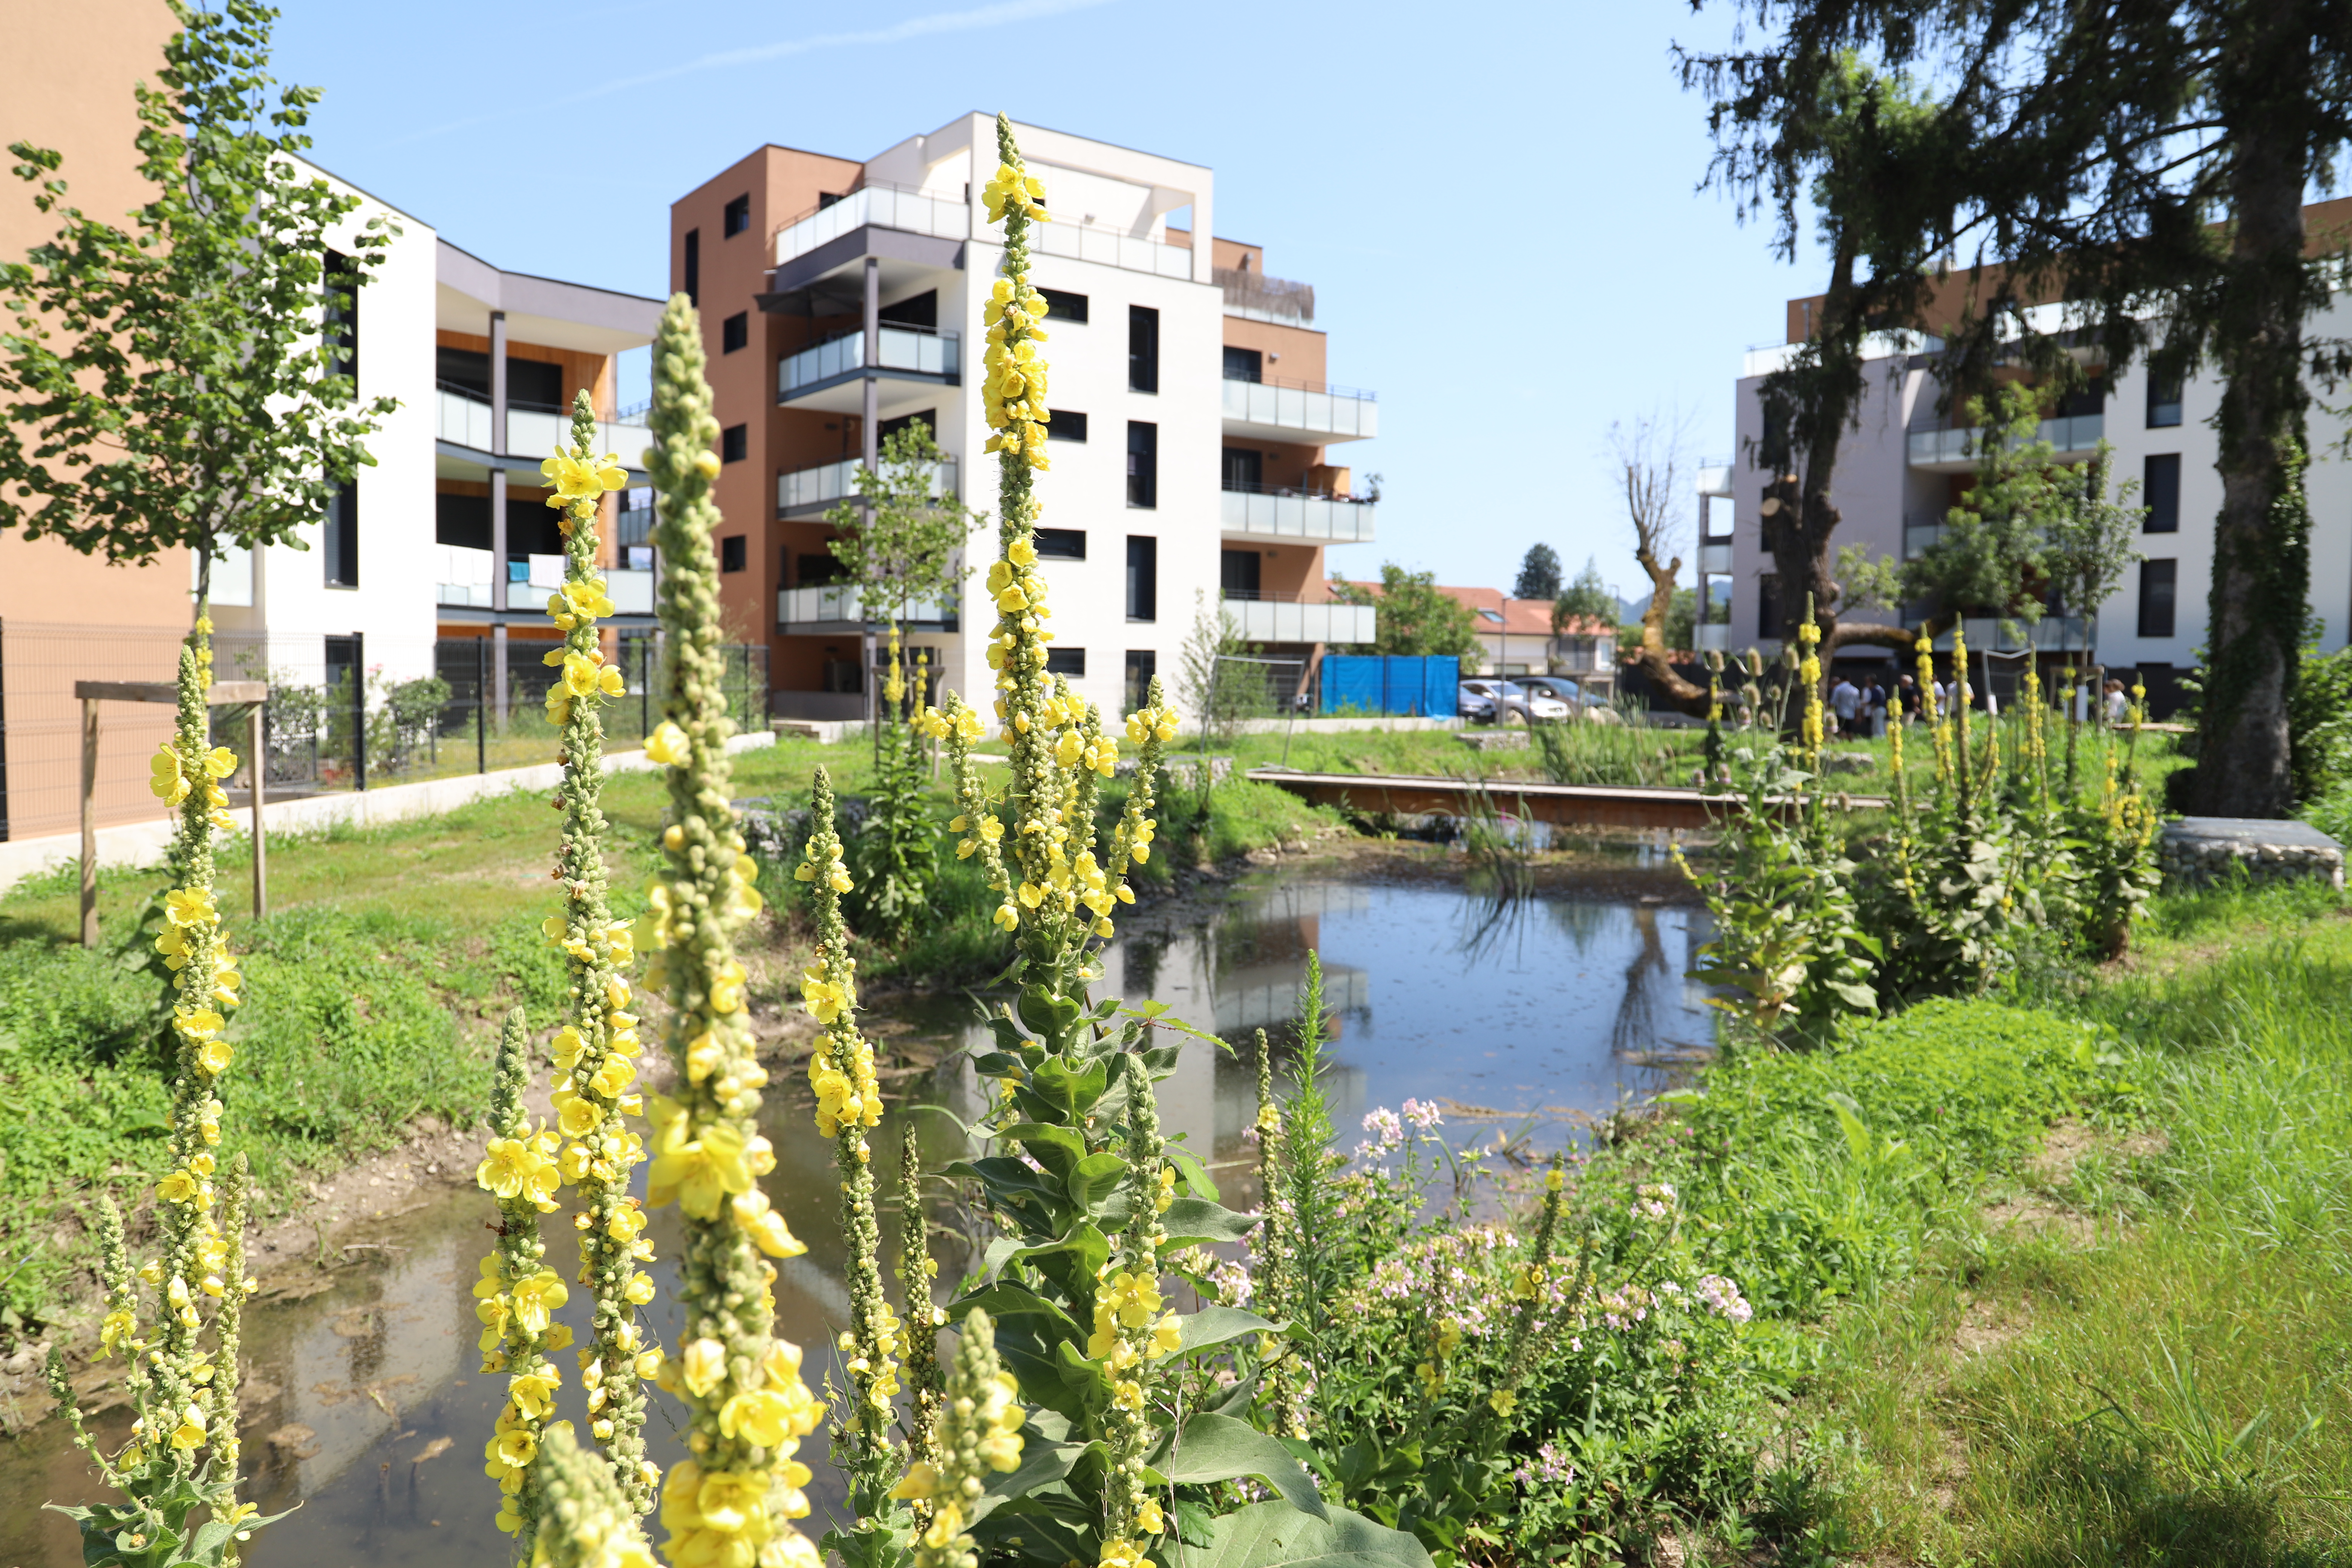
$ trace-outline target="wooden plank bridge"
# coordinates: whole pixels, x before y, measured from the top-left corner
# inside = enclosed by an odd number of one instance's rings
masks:
[[[1485,780],[1443,775],[1313,773],[1262,767],[1245,774],[1250,780],[1276,785],[1318,805],[1339,806],[1357,813],[1465,817],[1475,813],[1475,797],[1483,791],[1493,809],[1501,816],[1556,825],[1643,829],[1705,830],[1732,804],[1727,797],[1706,795],[1695,788],[1572,785],[1538,782]],[[1884,808],[1885,799],[1832,793],[1826,798],[1850,808]]]

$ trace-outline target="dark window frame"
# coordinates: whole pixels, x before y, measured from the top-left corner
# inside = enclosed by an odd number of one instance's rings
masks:
[[[721,324],[721,354],[741,351],[749,347],[749,311],[740,311],[724,319]]]
[[[726,203],[722,214],[722,238],[731,238],[751,229],[751,200],[749,193],[744,193]]]
[[[1126,619],[1131,624],[1155,623],[1157,590],[1157,536],[1129,534],[1127,538],[1126,577],[1125,581]]]
[[[2177,453],[2147,454],[2144,458],[2141,499],[2147,510],[2142,529],[2144,534],[2179,533],[2181,477],[2181,455]]]
[[[1223,349],[1222,376],[1223,380],[1262,384],[1264,374],[1265,351],[1227,343]],[[1235,374],[1237,366],[1247,374]]]
[[[1083,444],[1088,442],[1088,417],[1086,412],[1054,408],[1048,410],[1047,431],[1049,440],[1059,440]]]
[[[1087,535],[1084,530],[1037,527],[1033,529],[1033,539],[1038,558],[1049,560],[1083,561],[1087,559]]]
[[[2174,558],[2142,558],[2138,595],[2137,636],[2147,639],[2169,638],[2177,635],[2178,589],[2178,560]]]
[[[1130,650],[1125,652],[1124,659],[1125,707],[1130,712],[1139,710],[1148,700],[1150,681],[1156,675],[1156,650]]]
[[[698,306],[700,247],[698,227],[686,231],[683,242],[683,289],[690,302]]]
[[[1160,313],[1155,308],[1129,305],[1129,391],[1155,395],[1159,390],[1160,348]]]
[[[2162,376],[2151,364],[2147,380],[2146,425],[2147,428],[2177,428],[2182,424],[2183,378],[2177,376]]]
[[[1045,298],[1048,305],[1047,322],[1049,327],[1055,324],[1088,324],[1088,295],[1076,292],[1040,287],[1037,291]]]
[[[748,456],[748,424],[739,424],[723,429],[721,433],[720,454],[722,463],[732,463],[745,460]]]
[[[360,587],[360,513],[357,479],[341,483],[330,497],[322,525],[322,571],[324,586],[352,591]]]
[[[1047,646],[1046,673],[1078,679],[1086,679],[1087,660],[1086,649],[1082,647],[1066,647],[1057,644]]]
[[[748,535],[739,533],[723,536],[719,541],[719,569],[724,574],[748,571]]]
[[[1157,510],[1157,424],[1152,422],[1128,421],[1127,505],[1132,510]]]

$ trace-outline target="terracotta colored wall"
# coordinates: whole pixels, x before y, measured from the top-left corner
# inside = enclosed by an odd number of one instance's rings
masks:
[[[1314,329],[1274,324],[1228,316],[1223,319],[1223,344],[1254,349],[1268,355],[1280,354],[1278,363],[1269,358],[1262,369],[1267,381],[1325,383],[1327,379],[1327,335]]]
[[[586,389],[600,417],[610,418],[614,411],[612,359],[606,356],[531,343],[509,338],[507,348],[509,358],[538,363],[554,363],[562,368],[562,400],[567,406],[579,391]],[[488,354],[490,341],[486,337],[439,329],[436,335],[436,344]]]
[[[816,206],[821,194],[847,194],[863,175],[861,163],[770,145],[761,147],[672,204],[670,288],[683,290],[685,235],[699,231],[698,302],[716,410],[721,428],[747,425],[747,457],[724,467],[713,492],[724,519],[718,533],[746,535],[746,570],[721,577],[721,605],[730,637],[772,642],[772,686],[817,685],[787,678],[795,657],[773,633],[780,563],[773,516],[777,473],[834,459],[844,432],[822,428],[826,423],[856,425],[855,418],[782,411],[775,406],[775,368],[779,354],[847,323],[813,323],[760,312],[754,297],[765,289],[774,230]],[[739,311],[751,315],[750,346],[732,353],[721,353],[721,323]],[[750,225],[731,238],[724,233],[724,206],[738,195],[750,196]],[[849,452],[857,451],[858,435],[851,429]]]
[[[1262,457],[1261,470],[1263,482],[1269,485],[1300,488],[1307,487],[1314,473],[1319,468],[1322,447],[1290,446],[1232,437],[1223,442],[1224,449],[1258,451]]]
[[[190,565],[184,551],[168,551],[146,567],[112,566],[53,540],[29,542],[12,532],[0,535],[0,693],[5,693],[9,833],[14,838],[71,831],[79,823],[79,705],[70,693],[77,679],[169,679],[189,617]],[[16,4],[6,8],[9,55],[18,65],[0,99],[0,142],[22,139],[59,151],[70,202],[94,216],[120,222],[150,194],[136,174],[134,83],[153,79],[175,24],[162,0],[78,0],[72,5]],[[98,815],[101,825],[152,818],[162,809],[146,789],[144,759],[170,731],[167,709],[110,703],[103,708]],[[58,221],[34,208],[32,185],[0,178],[0,258],[12,260],[55,235]]]

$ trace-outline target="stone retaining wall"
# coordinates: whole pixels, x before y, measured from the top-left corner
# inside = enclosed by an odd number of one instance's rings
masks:
[[[2189,817],[2164,826],[2158,845],[2158,862],[2167,888],[2203,886],[2234,875],[2231,868],[2242,866],[2248,879],[2256,885],[2299,879],[2318,880],[2340,889],[2344,885],[2344,853],[2340,844],[2308,825],[2297,821]]]

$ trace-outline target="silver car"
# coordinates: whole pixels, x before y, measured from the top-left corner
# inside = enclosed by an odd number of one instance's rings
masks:
[[[1495,720],[1498,700],[1501,706],[1499,717],[1502,723],[1554,722],[1569,718],[1569,707],[1548,692],[1531,689],[1514,681],[1474,679],[1460,683],[1459,709],[1465,717]]]

